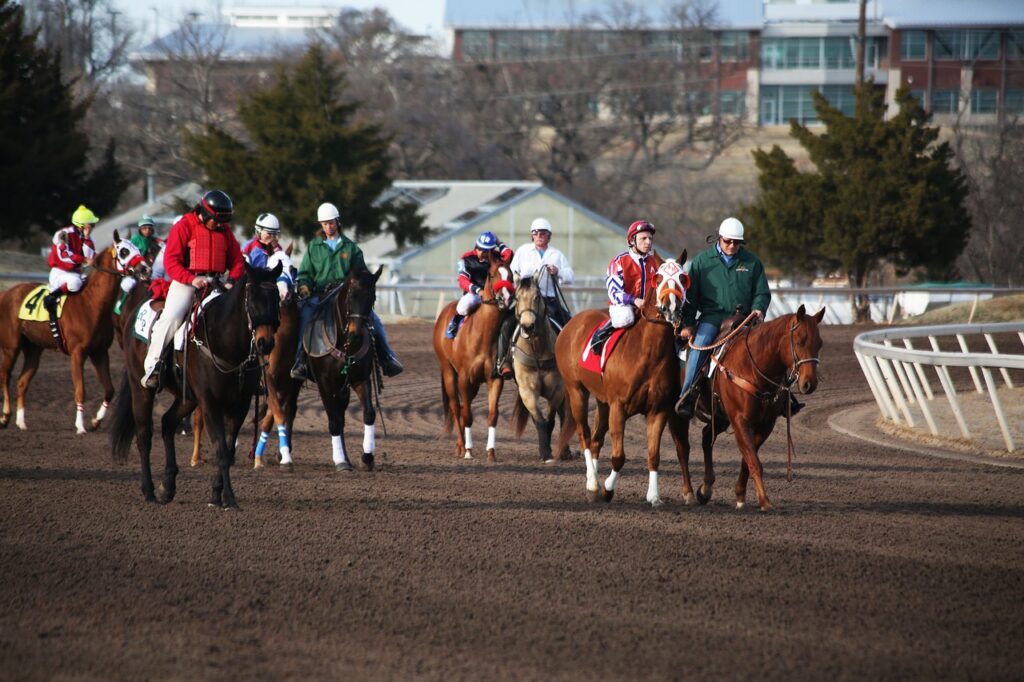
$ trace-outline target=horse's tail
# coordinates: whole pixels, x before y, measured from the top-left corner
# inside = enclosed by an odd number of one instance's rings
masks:
[[[442,433],[445,435],[451,435],[454,425],[452,412],[450,408],[450,398],[444,384],[444,379],[442,376],[442,406],[444,418],[443,421],[443,429]]]
[[[511,419],[514,430],[515,437],[520,438],[524,430],[530,414],[525,405],[520,394],[517,391]]]
[[[132,408],[132,396],[129,376],[126,368],[120,388],[114,402],[110,427],[110,436],[113,458],[116,463],[124,464],[127,460],[129,450],[136,431],[134,415]]]

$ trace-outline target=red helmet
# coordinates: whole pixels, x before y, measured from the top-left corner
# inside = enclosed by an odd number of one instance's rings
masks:
[[[653,236],[656,232],[655,228],[652,223],[645,220],[639,220],[632,223],[628,229],[626,237],[627,244],[632,245],[635,237],[642,232],[648,232]]]

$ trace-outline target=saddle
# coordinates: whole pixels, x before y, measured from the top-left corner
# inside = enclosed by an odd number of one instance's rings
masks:
[[[613,327],[610,320],[606,320],[595,328],[589,335],[578,364],[583,368],[596,373],[602,372],[613,350],[625,332],[627,328],[621,328],[617,329]]]
[[[309,357],[321,357],[330,355],[342,361],[347,359],[345,348],[338,348],[338,339],[335,308],[333,304],[334,295],[328,295],[321,300],[314,311],[313,316],[303,333],[302,344]],[[363,341],[360,347],[351,357],[353,361],[361,359],[369,351],[371,334],[367,333],[363,335]]]

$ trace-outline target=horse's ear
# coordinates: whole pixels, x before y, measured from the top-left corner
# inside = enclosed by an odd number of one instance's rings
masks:
[[[383,264],[381,264],[373,274],[374,282],[378,281],[383,271]]]
[[[295,242],[291,242],[285,249],[285,254],[289,256],[289,258],[292,254],[294,243]]]
[[[682,267],[685,263],[687,258],[687,250],[688,249],[684,248],[676,260],[678,264]]]
[[[816,322],[820,324],[824,316],[826,310],[824,306],[813,316]]]
[[[796,319],[802,322],[806,314],[806,312],[804,304],[801,304],[796,312]]]
[[[113,233],[113,239],[114,243],[121,241],[118,230],[116,228]]]
[[[281,274],[283,267],[283,261],[278,260],[276,264],[270,273],[275,279]]]

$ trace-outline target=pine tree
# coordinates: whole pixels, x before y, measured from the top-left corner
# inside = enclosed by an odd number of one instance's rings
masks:
[[[344,102],[345,78],[327,59],[322,47],[314,45],[291,70],[279,66],[273,85],[252,93],[239,107],[239,116],[246,133],[245,142],[216,127],[197,134],[185,134],[189,159],[204,171],[209,186],[221,187],[233,197],[237,217],[252,223],[260,212],[273,211],[281,221],[283,230],[309,239],[320,228],[316,220],[316,207],[327,200],[338,206],[344,225],[354,226],[357,238],[373,235],[383,230],[391,232],[399,244],[422,241],[425,235],[421,217],[407,206],[379,201],[390,185],[389,141],[376,125],[357,121],[358,105]]]
[[[793,121],[790,132],[807,150],[816,170],[801,174],[793,162],[779,147],[752,152],[758,169],[761,194],[756,202],[740,210],[753,240],[770,260],[794,272],[842,271],[852,287],[864,287],[883,265],[892,265],[900,275],[916,269],[929,276],[948,276],[967,241],[971,223],[965,204],[968,189],[962,173],[951,165],[953,154],[947,143],[936,144],[940,129],[927,126],[928,115],[904,87],[896,95],[899,112],[886,121],[883,93],[868,82],[858,90],[855,116],[845,116],[816,91],[813,95],[816,112],[825,129],[820,135]],[[866,301],[858,301],[858,315],[866,314]]]
[[[4,219],[0,223],[0,238],[29,239],[31,225],[39,225],[47,232],[67,224],[76,206],[85,203],[101,217],[113,208],[127,184],[113,157],[113,147],[109,145],[103,162],[91,173],[88,169],[89,140],[82,131],[82,124],[89,102],[75,103],[69,85],[63,82],[59,56],[37,47],[37,32],[24,32],[24,8],[8,0],[0,0],[0,159],[0,202],[4,207]],[[90,196],[91,188],[102,193]]]

